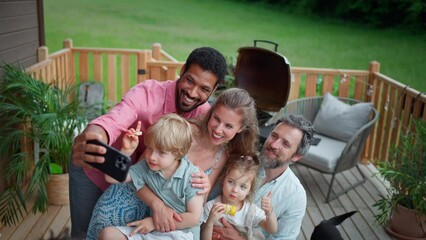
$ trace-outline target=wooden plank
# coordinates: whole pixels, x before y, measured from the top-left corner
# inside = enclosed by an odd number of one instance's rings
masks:
[[[49,239],[56,238],[60,239],[60,237],[63,231],[64,227],[65,226],[66,226],[68,221],[70,217],[70,212],[69,207],[70,206],[66,205],[65,206],[61,206],[59,211],[58,213],[53,220],[48,231],[44,234],[42,239]]]
[[[117,102],[117,90],[116,92],[117,87],[116,76],[117,72],[116,59],[116,55],[112,54],[108,54],[107,61],[107,87],[108,85],[107,92],[108,100],[112,101],[113,103]]]
[[[393,120],[394,116],[394,108],[396,101],[396,92],[395,88],[390,88],[390,90],[387,101],[387,106],[385,109],[386,113],[387,111],[385,125],[386,127],[386,131],[384,131],[384,138],[383,145],[379,146],[380,150],[380,154],[378,159],[376,160],[382,161],[386,160],[388,157],[388,150],[390,146],[391,140],[391,135],[393,131],[395,131]]]
[[[288,100],[292,100],[297,99],[299,98],[300,86],[300,74],[291,74],[292,78],[291,80],[291,84],[289,98]]]
[[[332,93],[333,91],[334,75],[327,74],[325,75],[324,76],[322,92],[322,95],[325,95],[327,92]]]
[[[35,240],[41,239],[45,233],[49,230],[50,225],[51,225],[54,218],[58,213],[60,209],[60,206],[56,206],[50,205],[48,208],[47,212],[42,215],[37,222],[32,228],[28,235],[27,234],[26,239],[30,240],[34,239]]]
[[[129,55],[122,55],[121,58],[121,95],[124,96],[124,94],[128,92],[130,88],[130,59]]]
[[[79,60],[80,83],[88,80],[88,57],[87,53],[80,53]]]
[[[338,96],[341,97],[349,97],[349,90],[351,75],[347,74],[343,74],[339,82]]]
[[[148,64],[149,72],[149,78],[152,79],[161,79],[161,67],[153,67]]]
[[[147,79],[148,74],[147,73],[148,69],[147,65],[148,59],[148,55],[149,55],[147,51],[139,51],[137,54],[137,83],[139,83]]]
[[[387,140],[383,138],[385,128],[386,130],[389,129],[389,128],[390,127],[385,125],[386,113],[386,109],[388,104],[387,100],[389,97],[389,87],[390,86],[383,82],[383,86],[381,90],[380,96],[382,96],[377,109],[381,114],[379,114],[379,118],[376,124],[378,126],[382,126],[382,128],[378,128],[378,127],[375,129],[376,131],[374,135],[375,138],[374,143],[375,144],[373,148],[370,156],[371,156],[375,159],[382,159],[380,155],[381,152],[379,150],[382,145]],[[372,140],[373,135],[370,135],[370,140]]]
[[[404,134],[409,130],[409,126],[411,121],[411,111],[414,98],[411,96],[407,94],[405,99],[404,108],[404,112],[402,122],[402,133]]]
[[[0,5],[1,5],[0,10],[0,16],[5,17],[10,17],[21,16],[26,15],[37,14],[36,9],[37,11],[36,0],[31,0],[29,1],[14,1],[2,2]]]
[[[361,101],[364,101],[363,96],[364,91],[365,93],[365,82],[364,80],[365,78],[361,76],[356,76],[355,81],[354,98]]]
[[[99,53],[95,53],[94,56],[94,80],[97,82],[103,82],[103,72],[102,55]]]
[[[306,83],[306,88],[305,93],[306,93],[305,97],[309,97],[316,96],[316,86],[318,75],[316,74],[310,74],[307,76]]]
[[[38,33],[37,28],[33,28],[35,29],[30,29],[22,31],[5,34],[0,36],[0,52],[10,49],[15,49],[20,46],[22,45],[29,44],[35,41],[38,41]]]
[[[177,68],[178,67],[170,66],[167,68],[166,79],[169,80],[175,80],[177,75],[176,76]]]
[[[32,228],[42,215],[43,214],[39,212],[35,214],[32,213],[28,214],[25,218],[20,224],[19,226],[10,238],[13,239],[26,239],[26,237]]]
[[[339,215],[355,210],[356,210],[356,208],[352,203],[350,198],[349,200],[347,193],[343,194],[336,199],[332,200],[334,202],[339,202],[340,207],[336,207],[332,208],[336,216]],[[354,223],[351,219],[346,219],[341,225],[341,227],[346,234],[352,239],[362,239],[362,237],[360,233]],[[346,188],[350,187],[350,183],[344,178],[343,173],[340,173],[336,175],[335,180],[341,187],[346,189]],[[354,190],[350,190],[350,192],[352,191]]]
[[[316,209],[316,207],[307,207],[305,215],[302,221],[302,229],[301,233],[299,233],[300,236],[302,233],[305,239],[310,239],[310,237],[313,231],[315,226],[311,218],[310,210],[315,211]]]
[[[35,56],[35,51],[33,50],[37,49],[38,45],[38,41],[34,41],[27,43],[18,47],[19,48],[14,48],[10,49],[0,52],[0,59],[5,62],[12,63],[18,62],[22,59]],[[1,22],[0,25],[1,27]]]
[[[361,200],[365,202],[365,206],[367,206],[361,213],[365,219],[367,219],[368,222],[370,226],[377,236],[379,236],[379,239],[389,239],[389,238],[382,227],[375,227],[374,224],[374,214],[376,210],[372,205],[379,199],[379,195],[377,191],[378,190],[374,191],[375,187],[371,184],[370,179],[371,179],[369,175],[367,175],[369,180],[361,187],[355,188],[355,190],[358,194],[359,195]]]
[[[19,227],[25,220],[28,215],[29,214],[24,211],[23,212],[23,217],[19,217],[18,223],[16,225],[8,226],[3,226],[0,230],[0,232],[2,239],[9,239]],[[34,204],[34,202],[33,200],[29,200],[27,203],[27,209],[30,211]],[[25,192],[25,191],[28,186],[29,185],[26,185],[23,192]]]
[[[356,209],[358,210],[358,213],[353,215],[351,218],[357,228],[364,239],[376,239],[377,235],[370,226],[370,222],[374,222],[374,219],[368,207],[358,194],[355,188],[354,190],[347,193],[347,196],[350,202],[345,202],[345,209],[349,211]],[[356,177],[352,171],[346,171],[342,173],[345,178],[350,182],[356,182],[361,178]],[[357,187],[363,187],[362,185]]]

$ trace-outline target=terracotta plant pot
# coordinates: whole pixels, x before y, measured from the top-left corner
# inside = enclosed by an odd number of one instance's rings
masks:
[[[426,239],[426,223],[425,225],[426,216],[420,216],[416,215],[414,210],[398,205],[396,209],[392,213],[391,219],[387,228],[386,229],[387,233],[394,237],[398,239],[407,240],[414,240],[412,239],[421,240]]]
[[[66,174],[53,174],[49,176],[49,179],[46,186],[49,204],[54,205],[68,205],[69,203],[69,175],[68,173]]]

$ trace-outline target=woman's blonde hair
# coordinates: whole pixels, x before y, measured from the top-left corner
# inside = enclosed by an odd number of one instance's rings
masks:
[[[147,146],[154,146],[158,149],[171,152],[176,156],[176,159],[179,159],[186,155],[191,145],[193,139],[192,132],[192,128],[190,124],[183,118],[177,114],[171,113],[172,114],[167,114],[161,117],[150,127],[144,135],[144,141]]]
[[[260,166],[260,161],[256,155],[248,156],[230,155],[228,160],[222,172],[221,179],[222,185],[225,178],[229,173],[233,169],[239,170],[242,174],[242,176],[250,175],[253,177],[252,179],[250,191],[246,198],[247,201],[251,201],[255,194],[258,183],[257,178],[258,180],[258,173]]]

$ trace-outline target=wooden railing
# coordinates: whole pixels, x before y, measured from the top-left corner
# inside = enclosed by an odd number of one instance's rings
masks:
[[[292,81],[289,100],[310,96],[324,95],[327,91],[337,96],[354,98],[362,101],[373,102],[380,115],[366,146],[363,157],[364,161],[372,160],[381,161],[385,160],[390,146],[397,145],[402,132],[413,130],[412,125],[413,120],[418,119],[426,120],[426,96],[418,91],[402,84],[395,80],[380,73],[380,64],[376,62],[370,62],[368,70],[355,70],[291,67]],[[177,72],[184,63],[178,61],[161,49],[161,44],[154,44],[151,50],[96,48],[89,48],[73,47],[72,41],[68,39],[64,41],[64,49],[49,55],[46,47],[39,48],[39,62],[28,69],[32,76],[47,82],[57,81],[61,84],[65,84],[65,82],[78,83],[86,81],[95,81],[104,83],[106,94],[106,99],[114,103],[119,101],[121,97],[134,85],[147,79],[156,79],[160,81],[177,78]]]

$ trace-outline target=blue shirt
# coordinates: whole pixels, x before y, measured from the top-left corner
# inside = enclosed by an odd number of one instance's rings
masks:
[[[305,214],[307,202],[306,194],[305,190],[299,180],[289,167],[276,179],[266,183],[257,190],[254,201],[260,208],[262,197],[266,196],[268,192],[272,192],[272,196],[271,200],[273,208],[278,220],[278,229],[276,233],[270,234],[262,229],[261,230],[267,239],[279,239],[281,240],[296,239],[299,234],[302,221]],[[265,178],[265,170],[261,169],[259,173],[259,178],[261,179]]]
[[[187,212],[186,206],[188,201],[193,197],[197,195],[198,189],[192,187],[190,181],[192,173],[196,172],[200,172],[199,168],[194,165],[184,156],[180,161],[179,165],[175,172],[170,179],[165,179],[160,171],[154,171],[150,170],[145,160],[140,161],[136,164],[131,166],[129,172],[136,190],[139,190],[146,185],[169,207],[180,213]],[[190,229],[180,229],[183,230],[189,230],[193,232],[195,236],[199,235],[199,225],[198,225]]]

